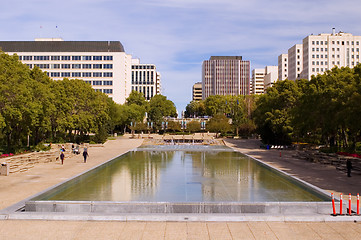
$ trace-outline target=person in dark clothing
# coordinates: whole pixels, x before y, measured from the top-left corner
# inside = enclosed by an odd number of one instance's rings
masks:
[[[62,166],[64,161],[65,156],[63,152],[61,152],[60,156]]]
[[[89,155],[87,151],[87,148],[84,148],[83,155],[84,159],[84,163],[86,163],[86,160]]]
[[[347,159],[346,165],[347,169],[347,176],[350,177],[351,177],[351,175],[352,163],[350,159]]]

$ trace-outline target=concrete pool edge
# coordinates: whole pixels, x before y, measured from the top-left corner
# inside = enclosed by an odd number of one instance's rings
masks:
[[[113,160],[118,157],[126,153],[134,150],[134,149],[126,152],[104,162],[94,167],[64,181],[34,195],[20,202],[2,210],[0,213],[0,219],[31,219],[54,220],[79,220],[120,221],[205,221],[360,221],[361,219],[359,216],[339,216],[335,217],[330,215],[332,207],[330,202],[321,202],[322,205],[326,205],[327,211],[322,213],[312,212],[297,212],[285,213],[266,211],[263,213],[210,213],[164,213],[118,213],[114,214],[110,213],[103,214],[98,212],[83,213],[63,212],[15,212],[24,207],[26,202],[32,202],[30,200],[56,187],[98,167]],[[328,195],[330,194],[310,184],[267,164],[262,161],[243,153],[242,154],[255,160],[260,163],[274,170],[290,177],[324,194]],[[291,205],[300,204],[304,206],[311,202],[292,202]],[[259,204],[271,204],[268,202],[266,203],[244,203],[250,205]],[[315,205],[320,204],[320,202],[310,203]],[[52,204],[56,202],[60,205],[60,201],[54,201]],[[271,205],[276,205],[280,203],[275,202]],[[344,208],[346,211],[346,205],[344,204]],[[280,204],[286,206],[286,203]],[[340,207],[338,203],[336,207]]]

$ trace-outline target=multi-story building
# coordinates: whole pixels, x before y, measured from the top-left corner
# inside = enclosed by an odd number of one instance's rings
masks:
[[[252,74],[251,94],[263,94],[264,92],[264,78],[266,73],[264,68],[260,69],[253,69]]]
[[[192,100],[194,101],[198,101],[202,100],[202,82],[198,82],[194,84],[192,90],[192,97],[193,95]]]
[[[278,56],[278,79],[280,80],[284,80],[288,78],[288,54],[282,54]]]
[[[205,99],[209,96],[214,95],[250,95],[250,61],[243,61],[241,56],[213,56],[208,60],[204,60],[202,67],[202,98]]]
[[[55,80],[60,80],[64,78],[72,78],[81,79],[90,84],[96,91],[100,91],[109,95],[116,103],[123,104],[130,93],[131,89],[131,55],[126,54],[122,45],[119,41],[65,41],[59,38],[53,38],[49,39],[35,39],[35,41],[0,41],[0,48],[5,52],[9,54],[18,54],[19,60],[26,64],[31,68],[37,66],[42,70],[47,72],[48,76]]]
[[[310,35],[303,39],[303,70],[302,78],[310,79],[312,75],[322,74],[326,71],[331,69],[336,66],[341,67],[348,67],[352,68],[361,62],[360,59],[360,50],[361,36],[353,36],[352,34],[343,32],[335,33],[334,28],[332,34],[328,34]]]
[[[294,81],[301,78],[301,74],[303,69],[303,45],[301,44],[296,44],[288,50],[288,79]]]
[[[265,69],[264,86],[264,91],[266,92],[269,87],[272,87],[274,83],[278,80],[278,74],[279,70],[278,66],[266,66]]]
[[[154,95],[160,94],[160,75],[156,70],[156,66],[153,64],[140,64],[140,63],[139,59],[132,59],[132,73],[131,88],[132,92],[134,90],[139,92],[143,94],[146,100],[150,100]]]

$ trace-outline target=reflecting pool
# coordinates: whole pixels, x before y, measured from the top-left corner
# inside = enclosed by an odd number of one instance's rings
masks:
[[[146,146],[121,156],[111,161],[45,193],[32,200],[98,201],[141,202],[289,202],[302,201],[307,202],[318,201],[329,201],[329,198],[296,180],[262,164],[227,147],[197,146]]]

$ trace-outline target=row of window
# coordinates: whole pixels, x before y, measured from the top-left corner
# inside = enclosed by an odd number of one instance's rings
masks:
[[[138,65],[134,65],[133,64],[132,69],[155,69],[155,66],[145,65],[140,66]]]
[[[35,67],[35,65],[42,69],[113,69],[113,64],[34,64]],[[27,64],[31,69],[33,65],[31,64]]]
[[[356,42],[356,45],[359,45],[359,41],[350,41],[352,42],[348,41],[332,41],[332,44],[336,45],[334,44],[341,45],[339,44],[344,45],[345,45],[346,42],[346,45],[350,45],[351,42],[351,45],[355,45]],[[329,43],[326,41],[312,41],[312,45],[326,45]]]
[[[108,94],[112,94],[113,93],[113,89],[93,89],[97,92],[102,92]]]
[[[111,61],[113,60],[113,56],[19,56],[19,60],[31,61],[32,60],[46,61],[50,60],[55,61],[61,61],[59,60],[66,61],[71,61],[69,60],[76,61],[92,61],[90,60],[97,61]]]
[[[326,58],[329,56],[327,55],[312,55],[313,60],[315,58],[319,59],[317,58]],[[351,58],[353,59],[357,58],[355,59],[358,59],[361,57],[358,55],[350,55]],[[340,55],[332,55],[332,58],[340,58]]]
[[[113,81],[100,81],[96,80],[92,81],[90,80],[86,80],[85,82],[91,85],[95,85],[99,86],[100,85],[107,86],[111,86],[113,85]]]
[[[103,72],[105,73],[99,72],[51,72],[50,75],[50,77],[113,77],[113,73],[111,72]]]
[[[322,51],[320,52],[325,51],[327,52],[328,48],[312,48],[312,51],[317,52]],[[351,51],[353,52],[357,51],[355,52],[359,52],[359,48],[351,48]],[[332,51],[340,51],[340,48],[332,48]],[[349,49],[348,50],[349,52]]]

